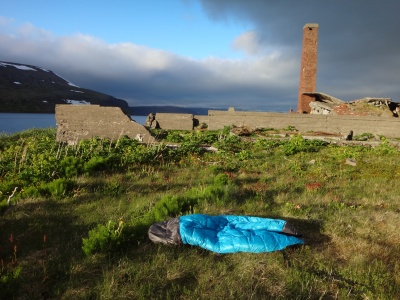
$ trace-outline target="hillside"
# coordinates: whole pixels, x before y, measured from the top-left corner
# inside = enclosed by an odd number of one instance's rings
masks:
[[[208,108],[194,107],[187,107],[167,106],[133,106],[135,107],[130,107],[132,114],[140,116],[146,116],[150,114],[151,113],[179,113],[186,114],[203,115],[207,115],[208,113]]]
[[[125,112],[130,113],[128,105],[126,101],[101,93],[91,90],[79,87],[69,82],[51,71],[35,66],[0,61],[0,112],[42,113],[54,113],[56,104],[78,103],[97,104],[104,106],[117,106],[122,108]]]

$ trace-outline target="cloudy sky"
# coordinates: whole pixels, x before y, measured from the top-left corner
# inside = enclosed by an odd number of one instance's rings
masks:
[[[367,97],[388,97],[400,103],[400,2],[392,0],[301,0],[145,0],[85,0],[54,1],[44,0],[0,0],[0,61],[4,61],[35,65],[55,72],[78,86],[95,90],[124,99],[132,106],[149,105],[170,105],[215,108],[227,108],[232,106],[238,109],[265,111],[286,111],[297,108],[297,95],[299,80],[303,25],[307,23],[319,23],[319,34],[317,91],[326,93],[346,101]]]

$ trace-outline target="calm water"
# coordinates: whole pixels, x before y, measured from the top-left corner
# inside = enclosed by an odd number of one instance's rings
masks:
[[[10,134],[29,129],[36,128],[43,128],[56,127],[55,114],[50,114],[16,113],[0,113],[0,133],[5,133]],[[131,120],[132,119],[141,124],[145,123],[147,116],[131,116]]]

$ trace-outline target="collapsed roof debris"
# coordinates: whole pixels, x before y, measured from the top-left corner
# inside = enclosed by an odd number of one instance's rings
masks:
[[[381,98],[367,97],[347,102],[344,101],[324,93],[304,93],[307,95],[313,97],[315,101],[310,102],[311,114],[320,114],[327,115],[327,114],[338,115],[370,116],[389,117],[399,117],[400,113],[400,103],[393,102],[391,98]]]

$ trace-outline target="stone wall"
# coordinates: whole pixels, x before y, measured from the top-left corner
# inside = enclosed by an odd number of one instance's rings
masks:
[[[202,124],[206,124],[207,125],[209,121],[208,122],[209,118],[208,115],[194,115],[194,127],[196,127],[200,125],[201,126]]]
[[[163,129],[178,130],[193,130],[194,124],[194,118],[193,114],[189,114],[169,113],[156,113],[156,121],[159,127],[159,128]]]
[[[308,114],[286,113],[254,112],[242,112],[238,111],[232,112],[224,111],[210,110],[208,118],[208,130],[218,130],[230,125],[241,126],[247,126],[251,128],[267,128],[282,129],[292,126],[301,132],[325,132],[346,135],[353,129],[354,135],[365,133],[370,133],[378,135],[382,135],[389,138],[395,138],[400,137],[400,118],[386,118],[367,116],[347,116],[315,115]]]
[[[146,128],[140,124],[132,120],[118,107],[104,107],[97,105],[56,105],[55,112],[57,127],[57,141],[64,142],[71,144],[75,144],[80,140],[95,137],[106,138],[116,140],[124,136],[139,140],[140,142],[147,143],[155,142],[154,138]]]
[[[288,113],[254,112],[208,110],[208,116],[194,116],[190,114],[156,113],[156,119],[162,129],[171,130],[192,130],[196,123],[206,123],[209,130],[218,130],[231,125],[239,127],[284,129],[292,126],[303,133],[312,132],[322,132],[338,134],[345,136],[352,130],[354,135],[369,133],[380,135],[390,138],[400,138],[400,118],[386,118],[370,116],[360,116],[320,115]],[[56,105],[57,141],[67,142],[73,144],[80,140],[93,137],[108,138],[114,140],[126,136],[147,143],[156,142],[146,127],[132,120],[117,107],[103,107],[96,105]]]

